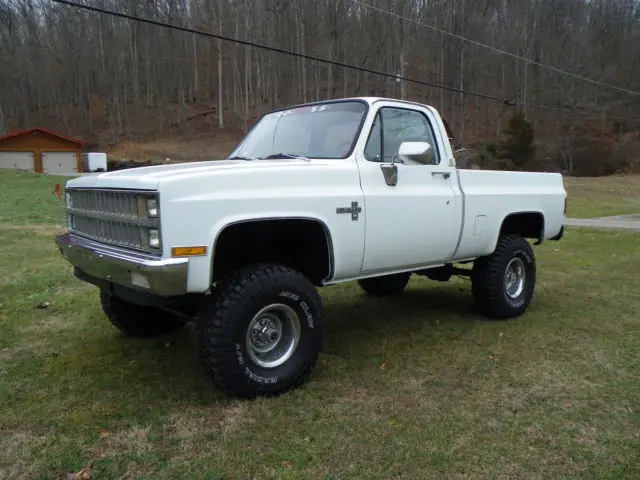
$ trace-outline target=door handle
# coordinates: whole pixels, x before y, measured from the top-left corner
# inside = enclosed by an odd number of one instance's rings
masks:
[[[436,171],[432,172],[432,175],[441,175],[444,177],[442,178],[448,179],[450,176],[450,172],[434,172]]]

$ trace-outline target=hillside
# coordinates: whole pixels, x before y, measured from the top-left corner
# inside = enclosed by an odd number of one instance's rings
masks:
[[[234,114],[232,107],[223,110],[224,128],[219,127],[216,106],[206,103],[201,105],[187,104],[183,107],[169,103],[156,107],[131,104],[127,106],[127,121],[114,123],[107,107],[93,108],[89,111],[82,104],[43,108],[33,113],[33,124],[85,140],[87,150],[106,152],[111,162],[121,160],[156,163],[213,160],[223,158],[228,155],[250,126],[270,108],[254,109],[247,121],[242,117]],[[531,170],[556,171],[579,176],[596,176],[606,174],[628,172],[640,172],[640,130],[616,132],[615,126],[602,126],[601,121],[581,118],[567,121],[565,114],[545,114],[534,122],[536,156],[521,168]],[[517,168],[510,160],[499,159],[489,152],[504,136],[508,117],[501,118],[497,124],[482,122],[487,113],[478,108],[467,111],[463,128],[466,134],[461,141],[460,130],[454,130],[454,146],[460,168],[512,169]],[[84,121],[90,113],[92,122]],[[444,111],[445,120],[451,120]]]
[[[221,2],[194,0],[162,0],[155,2],[134,2],[119,0],[85,0],[84,4],[251,43],[252,47],[146,23],[58,4],[49,0],[0,0],[0,131],[40,126],[87,140],[90,149],[143,159],[153,157],[186,160],[226,152],[253,120],[267,110],[308,101],[367,95],[403,98],[435,105],[456,133],[456,144],[477,150],[497,141],[514,113],[521,111],[534,128],[538,155],[530,168],[556,168],[572,172],[591,159],[582,152],[597,151],[596,159],[616,152],[622,134],[640,129],[637,112],[640,107],[640,48],[640,3],[633,1],[559,0],[555,2],[504,2],[482,1],[436,2],[361,0]],[[341,65],[283,53],[295,52]],[[605,173],[618,168],[595,169]],[[587,139],[600,139],[592,145]]]

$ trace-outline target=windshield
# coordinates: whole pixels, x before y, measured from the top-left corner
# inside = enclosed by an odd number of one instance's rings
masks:
[[[355,101],[345,101],[299,107],[267,114],[254,126],[240,144],[229,156],[250,159],[270,157],[274,158],[296,156],[323,159],[342,159],[349,155],[356,141],[356,137],[367,108],[363,102]]]

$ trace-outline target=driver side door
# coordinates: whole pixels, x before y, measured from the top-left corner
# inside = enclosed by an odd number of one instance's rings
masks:
[[[446,156],[443,140],[436,135],[436,122],[430,110],[407,104],[407,107],[381,103],[378,107],[364,148],[357,153],[362,188],[365,198],[365,215],[366,227],[365,248],[361,272],[366,275],[378,272],[419,268],[449,262],[455,250],[461,225],[462,206],[453,165]],[[427,142],[432,146],[433,154],[428,164],[401,160],[397,155],[403,142]],[[392,161],[397,171],[396,183],[390,185],[383,172],[384,168],[393,168]]]

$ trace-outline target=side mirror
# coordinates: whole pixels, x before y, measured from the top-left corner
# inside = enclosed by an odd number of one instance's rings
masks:
[[[398,152],[398,158],[403,163],[415,163],[425,165],[433,163],[434,155],[432,146],[427,142],[403,142],[400,146]]]

